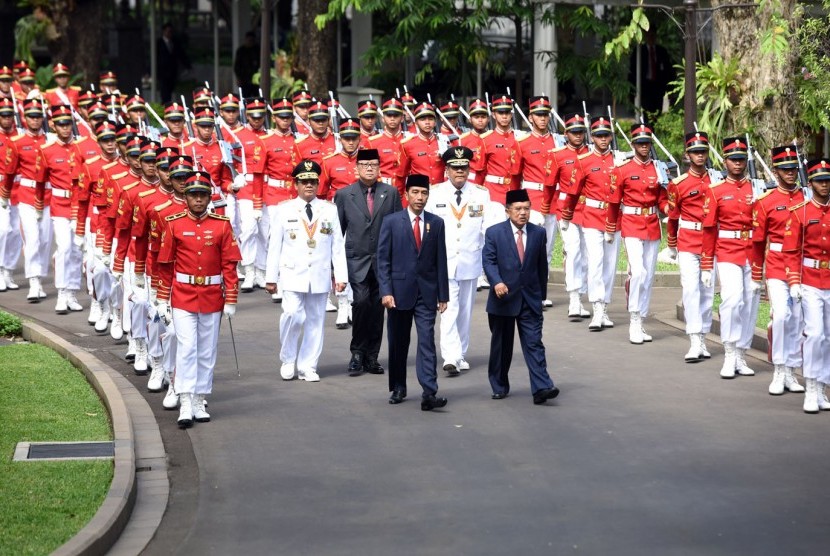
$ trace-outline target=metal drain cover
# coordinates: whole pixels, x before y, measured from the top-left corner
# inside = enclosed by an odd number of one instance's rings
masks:
[[[88,441],[86,442],[21,442],[16,445],[14,461],[86,459],[114,458],[114,443],[110,441]]]

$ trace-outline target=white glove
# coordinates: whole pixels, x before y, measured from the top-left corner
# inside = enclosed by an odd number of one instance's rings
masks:
[[[801,302],[802,298],[802,290],[800,284],[794,284],[790,286],[790,296],[793,300],[793,301],[797,303]]]
[[[160,301],[157,306],[156,309],[159,316],[164,322],[168,326],[172,321],[172,314],[170,306],[166,301]]]
[[[76,247],[83,249],[85,245],[85,240],[84,236],[74,235],[73,238],[73,242]]]
[[[233,180],[232,185],[232,189],[234,192],[238,191],[246,185],[245,175],[240,173]]]
[[[114,271],[112,272],[114,280],[117,282],[121,281],[123,277],[123,272]]]
[[[3,197],[0,197],[0,209],[7,209],[9,206],[9,200]]]
[[[136,273],[135,276],[134,285],[138,288],[144,288],[145,284],[145,274],[141,273]]]
[[[253,211],[253,215],[256,221],[260,221],[263,215],[263,211],[260,209],[256,209]]]
[[[676,247],[668,247],[670,256],[674,259],[677,259],[678,253],[678,251]]]
[[[36,219],[37,221],[41,221],[43,217],[43,210],[36,210]]]
[[[70,229],[72,230],[76,230],[77,226],[77,219],[74,219],[74,218],[70,220]]]
[[[235,315],[236,311],[236,304],[233,304],[225,303],[223,313],[226,317],[231,318]]]
[[[712,288],[713,278],[712,271],[705,270],[701,272],[701,282],[705,288]]]
[[[615,234],[610,232],[604,232],[604,234],[605,242],[609,244],[613,244],[615,238]]]
[[[762,286],[761,282],[755,281],[753,280],[750,284],[750,292],[754,295],[760,294],[761,290],[762,290]]]
[[[109,267],[111,262],[111,255],[107,254],[103,254],[100,258],[101,262],[104,266]]]
[[[568,229],[570,224],[569,220],[562,219],[560,222],[560,229],[565,233]]]

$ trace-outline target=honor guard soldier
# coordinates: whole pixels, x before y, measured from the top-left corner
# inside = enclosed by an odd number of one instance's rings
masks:
[[[22,98],[25,99],[31,98],[34,96],[40,96],[40,92],[36,83],[36,75],[34,71],[28,67],[20,71],[18,78],[18,82]]]
[[[24,100],[28,91],[24,91],[20,82],[21,72],[26,71],[31,72],[27,62],[24,60],[16,60],[12,66],[12,75],[11,90],[17,99]]]
[[[103,93],[112,94],[119,94],[117,75],[112,71],[106,71],[99,74],[99,88]]]
[[[233,182],[228,164],[223,161],[222,150],[214,133],[217,117],[212,107],[203,107],[196,110],[193,121],[195,128],[196,137],[185,145],[181,151],[193,157],[196,166],[210,174],[214,189],[211,201],[213,208],[217,213],[224,214],[227,202],[225,196],[228,192]],[[237,175],[238,185],[245,179]]]
[[[512,127],[513,105],[513,99],[503,95],[492,100],[491,107],[495,124],[495,128],[481,135],[484,145],[485,174],[484,185],[490,191],[491,199],[500,203],[504,201],[507,191],[519,189],[515,174],[517,169],[517,154],[518,148]]]
[[[589,151],[584,143],[588,124],[582,114],[574,113],[565,116],[564,133],[567,141],[565,146],[553,150],[551,169],[545,189],[545,200],[541,206],[541,213],[547,211],[558,220],[561,216],[561,210],[570,190],[577,171],[579,156]],[[574,320],[590,317],[591,313],[582,306],[581,294],[587,292],[586,276],[587,272],[585,252],[586,247],[582,228],[578,226],[570,227],[566,225],[561,232],[565,257],[565,288],[569,295],[568,317]],[[549,259],[551,257],[555,235],[553,235],[547,246]]]
[[[444,178],[444,163],[440,156],[444,153],[440,148],[438,138],[435,132],[436,121],[434,108],[431,104],[424,102],[416,106],[413,113],[418,134],[403,139],[400,146],[401,150],[400,158],[401,162],[398,175],[401,180],[412,174],[424,175],[428,177],[432,185],[442,182]]]
[[[309,122],[309,109],[315,100],[308,90],[302,89],[293,94],[292,99],[294,115],[293,123],[298,133],[305,135],[311,133],[311,128]]]
[[[7,66],[0,66],[0,100],[11,99],[16,99],[15,93],[12,86],[14,82],[13,72],[12,69]]]
[[[360,122],[360,148],[370,148],[369,141],[370,137],[378,135],[379,131],[377,126],[378,110],[377,104],[371,99],[359,101],[357,109],[357,115]]]
[[[91,139],[90,143],[95,144],[95,135],[89,115],[90,110],[98,101],[98,95],[93,91],[89,90],[80,94],[78,102],[77,118],[79,137]]]
[[[126,122],[138,128],[143,130],[146,125],[147,113],[145,100],[139,95],[134,95],[125,100],[124,107],[127,112]]]
[[[383,132],[369,138],[369,148],[377,150],[380,158],[380,181],[396,188],[401,196],[403,196],[403,183],[398,176],[401,159],[400,143],[405,137],[402,127],[403,111],[403,103],[398,99],[393,97],[385,101],[381,111],[383,122]]]
[[[68,67],[61,63],[56,63],[52,69],[52,75],[57,87],[46,90],[44,97],[49,106],[64,105],[70,105],[76,110],[81,90],[78,86],[69,86],[69,81],[71,73]]]
[[[610,176],[614,168],[614,158],[611,146],[614,131],[609,120],[603,117],[596,117],[591,121],[592,149],[578,156],[576,170],[564,201],[560,204],[561,208],[560,226],[565,234],[571,225],[581,226],[587,264],[586,275],[589,301],[592,305],[593,314],[588,330],[597,331],[614,326],[607,313],[613,290],[619,247],[619,234],[615,233],[611,244],[605,241],[605,226],[610,190]]]
[[[780,146],[772,148],[772,166],[778,182],[778,186],[758,198],[754,208],[752,240],[754,244],[752,262],[752,280],[759,283],[765,277],[771,313],[771,352],[773,365],[797,368],[802,366],[801,304],[793,302],[787,281],[787,264],[782,250],[785,239],[793,233],[790,208],[804,202],[804,194],[798,183],[798,172],[799,162],[796,150],[793,146]],[[739,374],[754,374],[744,360],[744,350],[738,349],[736,364]]]
[[[233,132],[242,127],[240,120],[240,98],[234,94],[232,92],[219,100],[219,115],[225,123]]]
[[[440,106],[441,113],[444,117],[440,123],[440,134],[447,136],[456,135],[455,139],[458,139],[461,135],[458,123],[460,113],[459,108],[460,108],[459,104],[452,100],[449,100]]]
[[[161,143],[161,147],[174,147],[182,150],[184,144],[188,142],[190,138],[185,128],[185,112],[186,108],[176,101],[172,101],[165,104],[164,111],[164,121],[169,131]]]
[[[194,115],[198,108],[212,107],[213,103],[213,92],[207,87],[198,87],[192,92],[193,107]]]
[[[309,134],[297,138],[294,147],[296,160],[313,160],[320,166],[324,158],[338,150],[337,140],[329,127],[330,116],[327,104],[317,101],[308,108],[308,116]]]
[[[621,234],[629,260],[630,278],[628,309],[630,315],[629,340],[633,345],[651,341],[652,337],[644,331],[642,320],[648,313],[656,262],[662,231],[658,211],[668,213],[667,192],[658,181],[657,171],[650,153],[653,132],[649,126],[641,123],[631,126],[631,139],[634,149],[634,157],[616,168],[611,172],[609,206],[606,219],[606,241],[613,242],[619,215],[622,211]]]
[[[236,267],[241,257],[229,220],[225,217],[207,211],[213,189],[209,173],[197,172],[188,180],[185,190],[187,210],[168,217],[161,241],[158,262],[160,285],[158,294],[160,315],[171,315],[177,336],[175,382],[175,389],[180,398],[179,428],[189,428],[194,421],[205,422],[211,419],[205,408],[205,396],[212,393],[213,377],[217,354],[221,314],[231,318],[235,315],[238,293],[238,277]]]
[[[319,178],[319,189],[317,193],[318,197],[329,201],[333,200],[335,193],[353,183],[358,179],[356,166],[358,149],[360,144],[361,138],[360,122],[352,117],[344,120],[340,123],[339,133],[341,148],[338,152],[324,157],[322,165],[322,172]]]
[[[482,273],[481,253],[484,244],[485,220],[485,210],[490,202],[489,191],[468,180],[470,162],[474,155],[468,147],[451,147],[443,154],[448,180],[431,189],[426,210],[441,217],[445,223],[446,248],[448,261],[449,297],[446,310],[440,320],[441,353],[443,360],[443,370],[452,376],[470,368],[466,358],[470,337],[470,328],[478,278]]]
[[[830,409],[830,402],[827,398],[825,388],[830,381],[830,351],[827,346],[827,339],[830,334],[827,316],[830,312],[830,242],[827,238],[827,229],[830,224],[830,160],[825,158],[807,161],[807,176],[813,195],[809,201],[804,201],[790,208],[792,234],[785,237],[783,251],[787,260],[786,265],[791,297],[797,304],[800,300],[804,319],[803,372],[807,388],[803,404],[803,412],[813,414]],[[770,394],[780,394],[788,387],[777,365],[773,381],[770,387]]]
[[[52,221],[49,215],[49,205],[51,198],[47,196],[45,184],[37,181],[40,173],[39,159],[40,147],[45,144],[47,139],[42,130],[44,114],[44,107],[40,99],[27,99],[24,104],[24,114],[25,132],[12,138],[11,160],[7,164],[7,173],[16,175],[8,199],[17,196],[21,230],[23,238],[23,249],[25,276],[29,282],[28,302],[37,303],[46,296],[41,284],[41,278],[48,274],[52,243]]]
[[[473,152],[473,157],[470,163],[470,173],[467,179],[478,185],[483,185],[486,173],[485,144],[481,137],[487,130],[489,122],[489,112],[486,102],[480,99],[476,98],[469,105],[468,112],[471,129],[460,136],[459,141],[460,145],[467,147]]]
[[[284,202],[276,209],[271,228],[266,277],[266,290],[273,295],[279,287],[282,291],[282,314],[280,318],[280,374],[283,380],[292,380],[296,375],[301,380],[316,382],[320,380],[317,368],[323,345],[326,302],[332,285],[331,274],[333,269],[336,292],[345,291],[348,279],[343,235],[335,205],[317,197],[321,167],[308,159],[299,163],[292,173],[299,197]]]
[[[10,98],[5,98],[0,101],[0,292],[19,289],[13,278],[12,273],[18,264],[22,243],[22,237],[20,233],[20,222],[17,195],[12,198],[12,186],[14,179],[14,174],[9,166],[13,159],[12,138],[18,134],[15,124],[14,104]]]
[[[400,98],[402,105],[405,107],[404,112],[404,119],[403,121],[404,131],[409,134],[417,134],[417,130],[412,119],[412,113],[418,104],[418,103],[413,95],[406,90]]]
[[[690,348],[684,358],[687,363],[694,363],[710,356],[703,340],[711,328],[714,293],[714,284],[702,284],[701,262],[703,243],[704,206],[711,183],[706,167],[709,153],[709,142],[707,133],[695,131],[685,134],[685,150],[690,163],[690,170],[671,181],[668,187],[668,198],[669,208],[667,230],[669,248],[675,253],[680,272],[686,332],[690,339]]]

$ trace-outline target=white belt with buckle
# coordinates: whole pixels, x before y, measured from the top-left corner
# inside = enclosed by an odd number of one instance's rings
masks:
[[[815,269],[826,269],[830,268],[830,260],[817,260],[809,258],[803,258],[803,266]]]
[[[770,242],[769,245],[769,250],[771,251],[778,252],[782,252],[783,250],[783,245],[782,243],[778,243]]]
[[[488,175],[484,178],[486,182],[497,184],[510,184],[512,178],[507,177],[492,175]]]
[[[253,182],[254,178],[254,174],[245,174],[245,181],[248,182]]]
[[[470,171],[468,175],[468,180],[471,181],[475,179],[476,177],[476,172],[474,172]]]
[[[567,197],[567,193],[563,192],[560,192],[558,196],[558,198],[560,201],[564,201]]]
[[[52,188],[52,196],[58,197],[61,198],[69,198],[71,194],[70,190]]]
[[[522,181],[522,188],[531,190],[544,191],[544,184],[542,183],[526,181]]]
[[[36,187],[37,183],[36,181],[31,179],[25,178],[20,178],[19,182],[21,186],[25,187],[34,188]]]
[[[587,207],[598,209],[603,209],[607,208],[608,204],[604,201],[602,201],[585,197],[584,202]]]
[[[719,230],[718,234],[718,238],[725,239],[752,239],[752,230]]]
[[[644,207],[634,207],[624,206],[622,210],[622,214],[633,215],[641,215],[646,216],[651,215],[656,213],[656,206]]]
[[[196,285],[222,285],[222,276],[218,275],[206,276],[190,275],[177,272],[176,275],[176,281],[182,283]]]
[[[689,230],[700,231],[702,228],[702,223],[698,222],[688,221],[681,218],[679,221],[679,228]]]
[[[267,183],[268,186],[273,187],[281,188],[285,188],[287,183],[286,180],[282,180],[270,178],[268,178]]]

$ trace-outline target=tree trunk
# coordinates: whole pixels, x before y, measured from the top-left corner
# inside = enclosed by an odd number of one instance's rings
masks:
[[[53,63],[61,62],[67,65],[73,74],[82,74],[79,86],[86,88],[92,82],[96,83],[100,69],[102,45],[102,30],[106,27],[109,14],[108,6],[103,2],[95,0],[50,0],[48,7],[58,35],[54,40],[49,42],[48,47],[53,59]]]
[[[749,8],[722,9],[715,12],[714,29],[718,38],[719,50],[725,60],[737,59],[740,67],[744,69],[741,75],[741,86],[738,109],[734,110],[725,128],[740,132],[746,129],[751,129],[759,148],[791,143],[794,137],[803,135],[803,129],[798,119],[794,79],[797,62],[795,50],[792,46],[781,60],[776,60],[773,54],[762,54],[760,44],[761,30],[769,28],[772,7],[768,6],[763,9]],[[782,14],[792,14],[796,4],[796,0],[780,0]],[[713,0],[712,5],[733,4],[732,0]],[[791,28],[795,28],[795,22],[791,22]]]
[[[310,90],[318,99],[326,99],[328,91],[335,80],[335,65],[337,43],[336,22],[330,24],[318,31],[313,19],[318,15],[326,12],[328,4],[327,0],[298,0],[297,32],[299,39],[297,55],[293,72],[296,77],[307,82]]]

